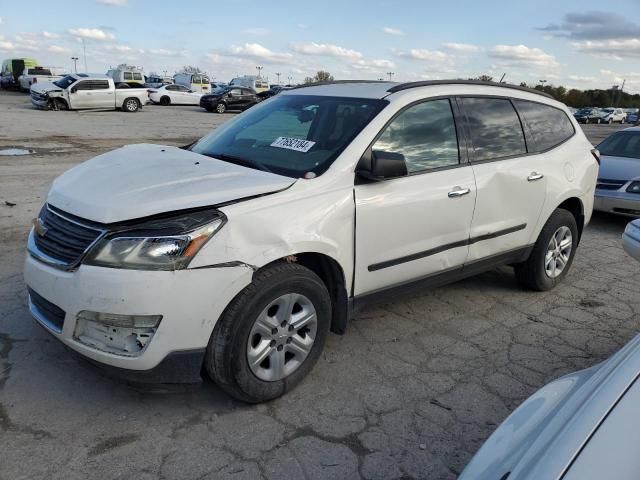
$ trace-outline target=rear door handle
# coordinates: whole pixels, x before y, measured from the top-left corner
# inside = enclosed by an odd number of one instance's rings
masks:
[[[536,172],[532,172],[527,178],[528,181],[530,182],[539,180],[545,177],[543,176],[545,175]]]
[[[453,188],[453,190],[448,193],[448,197],[450,198],[454,198],[463,196],[469,194],[471,190],[468,188],[464,188],[464,189],[458,186],[457,186]]]

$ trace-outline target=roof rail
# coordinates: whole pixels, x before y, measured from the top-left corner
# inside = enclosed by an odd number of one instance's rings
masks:
[[[447,85],[475,85],[499,87],[512,89],[540,95],[553,99],[553,96],[545,92],[535,89],[512,84],[491,82],[476,80],[431,80],[429,81],[420,81],[400,83],[393,86],[387,90],[389,93],[393,93],[413,88],[428,86]]]
[[[374,83],[372,84],[381,83],[389,83],[391,82],[380,80],[332,80],[334,81],[318,82],[300,85],[290,88],[293,89],[297,89],[318,86],[338,84],[346,84],[369,83]]]

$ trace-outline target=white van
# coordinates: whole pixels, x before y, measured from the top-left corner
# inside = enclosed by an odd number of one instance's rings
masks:
[[[252,89],[257,93],[263,92],[269,90],[269,85],[268,81],[260,77],[246,75],[242,77],[237,77],[231,80],[229,84],[231,86],[241,86],[246,87]]]
[[[111,77],[116,85],[120,83],[138,83],[143,86],[145,82],[143,70],[135,66],[121,64],[115,69],[111,69],[105,74],[109,77]]]
[[[201,73],[179,73],[174,76],[174,83],[185,86],[190,90],[197,93],[209,93],[211,88],[210,85],[210,80],[207,74]]]
[[[24,275],[32,316],[61,342],[108,371],[137,382],[196,382],[204,369],[224,391],[241,400],[254,403],[279,397],[299,383],[320,357],[328,332],[344,333],[351,317],[361,308],[408,291],[442,285],[503,265],[513,265],[518,282],[531,290],[548,291],[565,279],[592,213],[599,157],[566,106],[537,90],[494,83],[447,81],[400,83],[365,81],[309,86],[287,90],[237,116],[187,148],[141,144],[122,147],[78,165],[55,180],[29,235]]]

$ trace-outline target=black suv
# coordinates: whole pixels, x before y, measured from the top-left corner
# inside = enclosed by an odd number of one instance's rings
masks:
[[[573,114],[575,118],[579,123],[586,123],[584,124],[593,123],[601,123],[601,118],[602,114],[599,109],[594,108],[590,108],[582,108]]]
[[[200,107],[204,108],[209,112],[225,113],[228,110],[238,110],[243,111],[260,102],[255,91],[251,89],[243,87],[228,87],[220,91],[202,96],[200,100]]]

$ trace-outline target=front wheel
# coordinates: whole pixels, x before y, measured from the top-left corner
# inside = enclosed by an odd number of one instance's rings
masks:
[[[223,103],[218,103],[216,106],[216,112],[220,114],[226,113],[225,112],[227,108],[225,104]]]
[[[613,123],[613,119],[611,118],[608,120],[608,124],[612,124]]]
[[[567,274],[572,264],[578,243],[578,230],[576,220],[572,213],[563,209],[556,209],[547,221],[541,232],[527,261],[515,266],[516,277],[522,285],[530,289],[540,291],[546,291],[553,288],[562,281]]]
[[[310,270],[298,264],[278,263],[257,273],[252,282],[231,302],[218,322],[210,339],[205,359],[205,366],[211,378],[225,391],[236,399],[249,403],[257,403],[277,398],[293,388],[308,374],[320,356],[330,327],[331,301],[326,287],[320,278]]]

